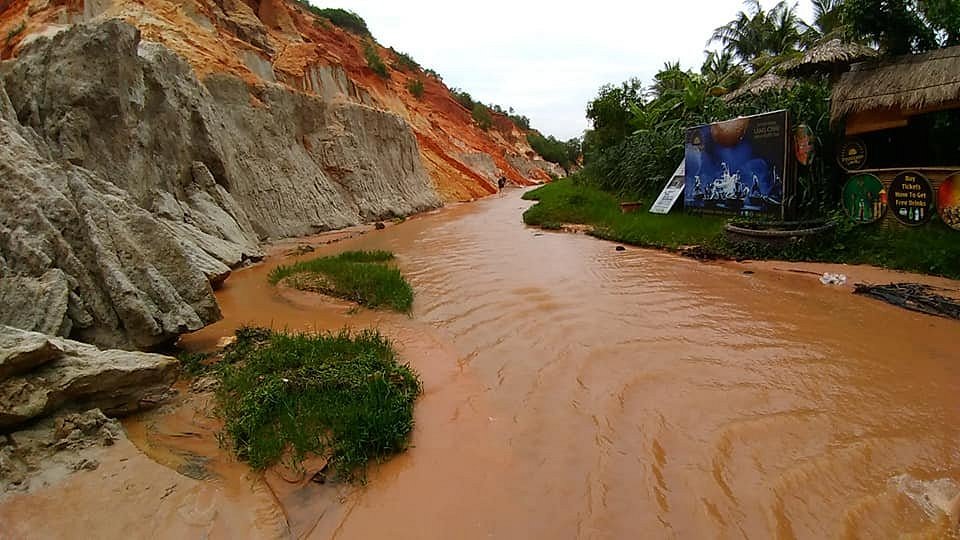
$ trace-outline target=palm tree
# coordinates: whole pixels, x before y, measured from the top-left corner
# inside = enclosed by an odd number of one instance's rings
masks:
[[[843,0],[813,0],[814,16],[812,25],[801,21],[800,30],[802,34],[802,40],[806,47],[838,38],[846,42],[849,36],[849,28],[844,19]]]
[[[733,54],[728,51],[706,51],[706,58],[700,70],[701,75],[713,93],[718,95],[724,93],[728,89],[738,87],[746,78],[746,74],[741,66],[736,63]]]
[[[768,11],[764,11],[758,0],[745,0],[746,10],[740,11],[734,19],[715,30],[708,44],[718,42],[722,44],[724,51],[728,52],[743,63],[751,66],[756,71],[770,64],[771,60],[795,52],[801,43],[801,35],[800,30],[802,22],[796,12],[796,4],[790,5],[785,1],[781,1]]]
[[[747,64],[763,52],[767,25],[766,16],[758,0],[744,0],[746,10],[742,10],[728,23],[715,29],[708,43],[720,42],[724,50]]]

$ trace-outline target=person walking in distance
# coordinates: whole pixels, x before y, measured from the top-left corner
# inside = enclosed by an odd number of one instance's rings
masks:
[[[502,191],[504,188],[506,184],[506,180],[505,176],[501,175],[499,178],[498,183],[498,191],[502,196]]]

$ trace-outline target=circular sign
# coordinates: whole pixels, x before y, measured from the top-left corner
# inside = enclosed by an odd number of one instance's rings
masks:
[[[860,170],[866,165],[867,157],[867,150],[865,145],[860,139],[851,139],[844,142],[841,146],[838,155],[838,160],[841,166],[846,170],[851,171]]]
[[[948,226],[956,230],[960,230],[960,171],[948,177],[940,187],[937,198],[938,202],[938,211],[941,218]]]
[[[860,174],[852,177],[848,180],[843,190],[842,199],[844,208],[849,217],[856,223],[871,223],[883,217],[887,209],[887,192],[879,178],[871,174]]]
[[[800,165],[807,166],[812,162],[815,151],[814,141],[816,137],[810,127],[805,124],[802,124],[796,127],[794,134],[794,150],[797,161]]]
[[[888,198],[891,209],[898,220],[904,224],[913,226],[928,223],[935,211],[935,203],[933,190],[928,180],[921,173],[911,172],[903,172],[895,177],[890,185]]]

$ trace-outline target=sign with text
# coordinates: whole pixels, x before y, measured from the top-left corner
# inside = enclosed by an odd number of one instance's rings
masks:
[[[935,211],[935,202],[933,190],[929,182],[922,174],[915,172],[903,172],[895,177],[890,185],[888,198],[890,208],[898,220],[904,224],[913,226],[928,223]]]
[[[848,171],[855,171],[865,168],[867,157],[867,150],[865,145],[860,139],[851,139],[844,142],[841,147],[837,157],[842,168]]]
[[[685,173],[685,164],[681,163],[673,175],[669,180],[650,209],[650,213],[666,214],[670,211],[684,191]]]
[[[741,213],[759,213],[783,216],[784,179],[790,135],[787,111],[778,111],[687,129],[685,145],[685,177],[684,198],[686,208]]]

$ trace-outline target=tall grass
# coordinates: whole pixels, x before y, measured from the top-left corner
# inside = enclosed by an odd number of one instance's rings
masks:
[[[237,341],[228,348],[218,370],[220,384],[217,394],[218,407],[225,421],[225,433],[239,457],[256,469],[264,469],[287,455],[299,464],[308,454],[328,455],[338,478],[346,480],[361,478],[368,464],[405,450],[414,425],[413,406],[422,389],[418,375],[408,366],[399,363],[391,343],[376,331],[365,331],[355,334],[345,331],[321,335],[275,333],[270,330],[246,327],[236,331]]]
[[[394,259],[394,254],[384,251],[348,251],[335,256],[324,257],[292,264],[279,266],[271,271],[268,279],[273,285],[283,280],[295,288],[327,294],[352,301],[364,306],[374,308],[387,307],[400,312],[407,313],[412,309],[413,289],[397,269],[386,264]]]

